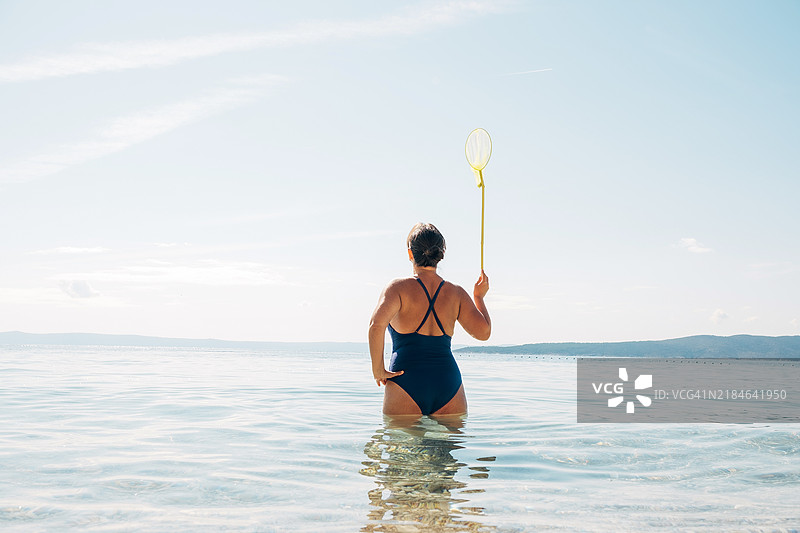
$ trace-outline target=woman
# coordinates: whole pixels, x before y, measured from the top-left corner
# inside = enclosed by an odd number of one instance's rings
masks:
[[[451,351],[451,340],[457,320],[472,337],[487,341],[491,332],[491,321],[483,299],[489,289],[489,281],[483,270],[473,289],[473,300],[461,286],[444,281],[437,273],[437,265],[444,255],[445,241],[438,229],[431,224],[419,223],[413,227],[407,238],[408,256],[413,265],[414,277],[394,280],[384,289],[371,319],[369,330],[369,344],[374,378],[379,386],[385,385],[383,413],[389,415],[419,414],[447,415],[467,413],[467,404],[460,372]],[[389,370],[385,369],[383,356],[385,331],[388,326],[392,340],[393,352]]]

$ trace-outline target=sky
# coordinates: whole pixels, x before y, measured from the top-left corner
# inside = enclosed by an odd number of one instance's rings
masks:
[[[0,1],[0,331],[107,333],[265,341],[365,341],[368,321],[382,288],[390,279],[411,275],[404,239],[416,221],[434,222],[447,239],[447,252],[439,273],[470,291],[480,271],[480,194],[463,152],[469,131],[482,126],[492,135],[494,153],[486,169],[486,270],[492,285],[486,301],[493,320],[492,344],[571,341],[590,342],[661,339],[700,334],[800,335],[800,31],[800,3],[793,1],[431,1],[427,2],[323,1]],[[458,327],[454,343],[477,343]]]

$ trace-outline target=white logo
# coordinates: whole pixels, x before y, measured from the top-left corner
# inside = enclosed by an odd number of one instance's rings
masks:
[[[624,387],[623,383],[591,383],[596,394],[599,394],[601,390],[608,394],[619,394],[608,400],[608,407],[615,408],[625,401],[623,394]],[[638,376],[634,382],[634,390],[642,390],[652,388],[652,374],[643,374]],[[651,405],[652,401],[650,397],[645,395],[636,394],[635,397],[642,406],[647,407]],[[626,403],[626,413],[630,414],[635,412],[635,402],[629,399]],[[627,368],[619,368],[619,378],[624,382],[628,381]]]

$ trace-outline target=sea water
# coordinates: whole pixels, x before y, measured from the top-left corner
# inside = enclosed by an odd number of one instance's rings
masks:
[[[0,531],[253,531],[276,532],[438,531],[505,532],[551,530],[586,531],[791,531],[800,528],[800,426],[789,424],[576,424],[574,358],[565,357],[458,356],[469,403],[469,415],[463,420],[392,421],[381,415],[382,390],[372,381],[368,354],[116,347],[0,346]]]

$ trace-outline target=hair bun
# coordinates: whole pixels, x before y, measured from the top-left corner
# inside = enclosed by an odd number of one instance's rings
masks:
[[[436,227],[431,224],[419,223],[413,227],[407,239],[407,246],[413,256],[413,261],[417,266],[426,267],[431,266],[435,267],[439,261],[443,258],[446,247],[444,238]]]

